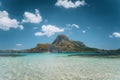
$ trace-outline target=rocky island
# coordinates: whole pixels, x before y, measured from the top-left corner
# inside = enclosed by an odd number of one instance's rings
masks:
[[[34,48],[28,50],[28,52],[34,53],[43,52],[99,52],[97,53],[102,52],[120,52],[120,49],[116,50],[105,50],[94,48],[89,47],[84,44],[83,42],[79,41],[70,40],[66,35],[62,34],[58,35],[54,41],[50,44],[36,44],[38,45]]]

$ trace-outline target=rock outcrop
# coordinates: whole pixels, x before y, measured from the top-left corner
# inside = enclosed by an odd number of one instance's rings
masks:
[[[70,40],[66,35],[62,34],[58,35],[54,41],[53,40],[52,44],[39,44],[34,48],[30,49],[29,52],[74,52],[89,51],[96,51],[98,50],[94,48],[90,48],[86,46],[83,42]]]

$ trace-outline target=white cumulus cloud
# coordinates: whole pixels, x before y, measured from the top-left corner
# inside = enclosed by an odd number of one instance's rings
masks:
[[[16,46],[20,47],[24,45],[22,44],[16,44]]]
[[[113,32],[112,35],[108,36],[111,38],[116,37],[116,38],[120,38],[120,32]]]
[[[15,19],[11,19],[9,16],[9,13],[6,11],[0,11],[0,29],[4,30],[5,31],[9,30],[11,28],[20,28],[22,30],[24,28],[21,24],[20,26],[20,22]]]
[[[40,13],[38,9],[35,9],[35,13],[28,12],[24,12],[24,19],[21,21],[24,23],[40,23],[42,20],[42,15],[41,17]]]
[[[80,28],[80,26],[76,24],[68,24],[65,26],[72,28]]]
[[[58,1],[54,4],[57,6],[62,7],[69,9],[67,8],[75,8],[86,5],[86,4],[85,0],[80,0],[82,1],[78,0],[74,2],[70,0],[56,0]]]
[[[41,32],[37,32],[36,31],[35,36],[44,36],[45,35],[49,37],[55,34],[56,33],[60,32],[64,32],[64,29],[62,28],[60,28],[54,25],[42,25],[42,31]]]

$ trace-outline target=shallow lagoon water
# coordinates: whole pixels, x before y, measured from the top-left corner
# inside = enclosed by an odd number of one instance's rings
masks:
[[[27,56],[19,57],[0,57],[0,80],[120,80],[120,58],[109,58],[95,57],[91,57],[73,56],[67,56],[70,54],[49,54],[47,53],[43,54],[39,54],[33,53],[35,54],[24,54]]]

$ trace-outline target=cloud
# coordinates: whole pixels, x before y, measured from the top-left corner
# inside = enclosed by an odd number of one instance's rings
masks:
[[[64,29],[62,28],[60,28],[54,25],[43,25],[42,27],[42,31],[41,32],[37,32],[36,31],[35,36],[44,36],[45,35],[49,37],[55,34],[56,33],[60,32],[64,32]]]
[[[80,28],[80,26],[76,24],[67,24],[66,26],[70,28]]]
[[[40,13],[38,9],[35,9],[35,13],[25,12],[24,13],[24,19],[21,21],[24,23],[40,23],[42,20],[42,15],[41,17]]]
[[[35,36],[44,36],[45,35],[49,36],[51,35],[44,33],[46,32],[37,32],[36,31]]]
[[[22,31],[24,28],[24,27],[25,26],[21,25],[19,26]]]
[[[24,45],[22,44],[16,44],[16,46],[20,47]]]
[[[72,24],[71,27],[80,28],[79,25],[76,24]]]
[[[69,34],[72,34],[72,30],[75,29],[79,29],[81,27],[79,25],[75,24],[66,24],[66,28],[64,28],[65,30],[70,31]]]
[[[21,25],[20,26],[20,22],[15,19],[11,19],[9,16],[8,12],[6,11],[0,11],[0,29],[4,30],[5,31],[9,30],[11,28],[20,28],[22,31],[24,27]]]
[[[118,32],[113,32],[112,35],[108,36],[111,38],[116,37],[116,38],[120,38],[120,33]]]
[[[87,30],[82,30],[82,34],[83,32],[85,35],[86,31]]]
[[[56,1],[55,6],[67,8],[67,9],[70,8],[75,8],[80,7],[86,5],[86,4],[85,0],[79,1],[81,0],[78,0],[74,2],[73,2],[70,0],[57,0],[57,3]]]

